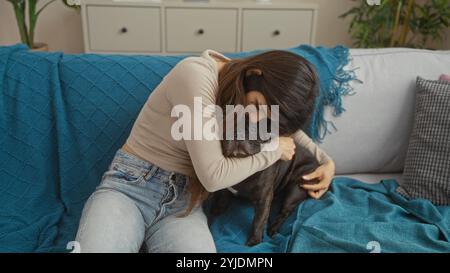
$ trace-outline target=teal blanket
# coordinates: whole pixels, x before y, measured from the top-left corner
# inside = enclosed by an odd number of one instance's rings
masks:
[[[214,221],[211,227],[219,252],[360,252],[364,253],[373,252],[445,252],[450,253],[450,207],[437,207],[427,200],[416,200],[408,201],[396,192],[397,182],[393,180],[388,180],[372,185],[348,178],[335,178],[330,191],[320,200],[310,199],[302,203],[286,222],[279,233],[270,239],[266,234],[263,243],[253,247],[248,247],[244,245],[250,230],[253,213],[253,206],[247,202],[240,200],[233,203],[232,207],[225,214]]]

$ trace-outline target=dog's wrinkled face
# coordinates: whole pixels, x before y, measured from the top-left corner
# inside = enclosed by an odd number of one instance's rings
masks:
[[[224,140],[221,141],[222,146],[222,150],[225,157],[245,157],[256,154],[260,152],[262,148],[262,144],[266,143],[270,141],[269,137],[266,135],[262,136],[260,128],[261,124],[265,124],[264,127],[270,129],[270,120],[264,119],[255,124],[253,124],[249,121],[246,115],[246,120],[245,133],[244,138],[238,138],[237,136],[238,134],[235,125],[234,139],[230,140],[226,140],[224,132]],[[267,134],[271,134],[268,131]]]
[[[222,147],[223,153],[225,157],[244,157],[248,156],[253,155],[261,151],[261,144],[259,141],[255,140],[223,140],[222,143]]]

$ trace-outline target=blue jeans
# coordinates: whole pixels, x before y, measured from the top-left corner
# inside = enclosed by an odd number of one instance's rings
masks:
[[[76,238],[82,252],[138,252],[144,242],[149,252],[217,252],[208,226],[206,217],[201,206],[196,206],[192,212],[187,217],[178,217],[186,211],[190,198],[190,193],[187,188],[190,178],[181,174],[164,170],[120,149],[116,154],[108,170],[104,175],[101,183],[85,204]]]

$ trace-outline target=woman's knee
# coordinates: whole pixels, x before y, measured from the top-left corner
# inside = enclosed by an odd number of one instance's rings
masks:
[[[133,201],[123,194],[112,190],[98,190],[87,201],[84,208],[77,233],[76,240],[79,244],[82,252],[138,252],[140,246],[144,238],[145,228],[143,217]]]
[[[206,217],[201,209],[196,209],[189,215],[185,217],[169,216],[163,219],[152,227],[151,227],[147,233],[146,245],[149,252],[170,253],[216,253],[216,248],[213,238],[208,226]]]

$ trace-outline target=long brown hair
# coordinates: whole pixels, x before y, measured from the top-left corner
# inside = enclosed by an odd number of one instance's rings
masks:
[[[300,56],[291,52],[282,50],[272,50],[244,58],[232,60],[225,65],[219,73],[218,92],[216,100],[216,104],[224,110],[226,105],[232,105],[245,104],[245,93],[244,80],[249,70],[257,70],[261,71],[261,90],[259,90],[265,97],[268,105],[279,105],[279,109],[280,135],[285,136],[290,135],[303,128],[309,119],[313,111],[315,99],[318,93],[318,78],[314,67],[307,60]]]
[[[303,128],[309,119],[314,109],[314,105],[315,99],[318,94],[318,78],[314,68],[307,60],[300,56],[291,52],[282,50],[271,50],[259,54],[242,58],[233,59],[224,64],[218,75],[218,91],[216,100],[216,104],[223,109],[228,105],[245,105],[245,91],[244,80],[250,70],[259,70],[261,73],[261,90],[259,90],[265,97],[268,105],[279,105],[279,134],[283,136],[290,135]],[[186,215],[189,214],[193,207],[199,202],[203,201],[207,198],[208,193],[200,183],[196,177],[190,184],[191,200]]]

